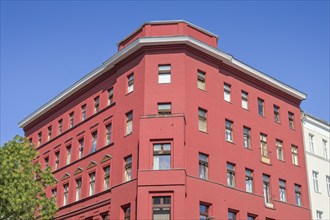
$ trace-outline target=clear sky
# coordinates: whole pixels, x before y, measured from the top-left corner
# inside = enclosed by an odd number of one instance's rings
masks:
[[[307,94],[307,100],[303,101],[301,108],[312,115],[329,121],[329,1],[185,1],[142,1],[138,2],[132,1],[5,1],[1,0],[1,131],[1,145],[17,134],[24,135],[17,123],[65,89],[98,66],[117,51],[116,43],[125,37],[145,22],[157,20],[174,20],[183,19],[219,35],[219,49],[232,55],[245,63]]]

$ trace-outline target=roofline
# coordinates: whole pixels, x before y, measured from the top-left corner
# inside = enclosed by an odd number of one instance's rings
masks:
[[[305,119],[311,119],[318,122],[319,123],[323,124],[325,126],[330,127],[330,123],[327,121],[319,118],[308,113],[303,111],[303,113],[305,117]]]
[[[274,87],[302,101],[302,100],[306,99],[306,94],[303,93],[271,77],[251,67],[236,59],[232,56],[220,50],[189,36],[170,36],[166,37],[147,37],[139,38],[115,54],[107,60],[100,66],[92,71],[55,97],[32,113],[17,124],[22,128],[23,128],[69,97],[76,92],[113,67],[119,62],[142,47],[145,46],[162,45],[185,44],[204,52],[216,58],[221,60],[225,63],[244,72],[249,75]]]
[[[194,28],[206,34],[217,38],[218,40],[219,36],[207,30],[189,22],[185,20],[160,20],[158,21],[154,21],[146,22],[144,23],[135,30],[132,32],[127,36],[123,39],[117,43],[117,46],[121,43],[128,39],[129,38],[135,33],[141,29],[146,25],[149,24],[172,24],[181,23],[181,22],[185,23]]]

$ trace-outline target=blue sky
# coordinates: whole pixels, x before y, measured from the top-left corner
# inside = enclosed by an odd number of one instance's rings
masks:
[[[117,51],[116,44],[146,21],[183,19],[219,35],[219,48],[255,68],[307,94],[307,99],[301,105],[302,109],[318,117],[329,121],[329,1],[269,1],[265,2],[253,1],[177,1],[142,1],[138,2],[130,1],[123,2],[109,1],[1,1],[1,121],[0,125],[1,145],[17,134],[23,135],[23,131],[18,127],[17,123],[89,72],[98,66]]]

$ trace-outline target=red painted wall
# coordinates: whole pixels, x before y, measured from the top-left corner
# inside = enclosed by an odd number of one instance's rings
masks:
[[[55,219],[84,219],[90,217],[101,219],[101,213],[108,213],[111,219],[124,219],[121,207],[130,204],[132,219],[152,219],[152,196],[171,196],[171,219],[199,219],[199,202],[210,203],[210,215],[217,219],[226,219],[228,209],[238,210],[238,217],[243,219],[250,213],[258,215],[258,219],[272,218],[277,219],[309,219],[310,215],[300,119],[299,101],[271,87],[225,65],[202,53],[183,45],[174,47],[142,48],[133,56],[118,65],[36,121],[24,128],[27,137],[37,144],[38,134],[41,130],[43,134],[42,146],[37,147],[40,153],[38,160],[44,167],[44,158],[48,156],[50,160],[49,165],[54,168],[55,164],[55,152],[61,151],[60,168],[53,172],[58,181],[57,186],[58,193],[57,201],[60,208]],[[145,36],[173,35],[184,33],[216,47],[215,40],[184,23],[165,25],[145,25],[140,32],[119,44],[121,49],[138,37]],[[153,142],[171,142],[171,170],[153,171]],[[263,195],[262,178],[263,173],[271,176],[271,193],[273,197],[274,209],[265,207]],[[200,180],[198,172],[198,152],[209,155],[209,171],[208,180]],[[271,152],[269,165],[261,162],[260,144],[259,137],[260,132],[267,134],[268,148]],[[158,66],[162,64],[171,64],[171,84],[158,84]],[[227,187],[226,162],[236,163],[236,188]],[[245,193],[245,167],[254,170],[254,193]],[[172,102],[172,116],[157,116],[157,102]],[[207,132],[198,131],[198,107],[207,110]],[[124,158],[132,154],[132,181],[124,182]],[[234,140],[231,144],[225,140],[225,118],[233,121]],[[287,203],[279,202],[279,178],[287,180]],[[133,110],[133,133],[125,136],[125,113]],[[243,125],[251,128],[251,149],[244,149],[243,144]],[[88,196],[89,173],[96,171],[96,195]],[[206,73],[206,92],[197,88],[197,69]],[[284,161],[276,160],[275,138],[283,140]],[[103,167],[111,165],[109,190],[103,191]],[[294,183],[302,185],[302,207],[295,206]],[[80,177],[83,181],[82,188],[82,199],[75,203],[75,180]],[[91,148],[91,132],[98,131],[98,151],[88,154]],[[298,146],[299,166],[292,165],[291,157],[291,144]],[[249,109],[245,110],[241,106],[241,89],[249,93]],[[259,116],[257,110],[257,97],[265,99],[265,117]],[[105,126],[112,122],[112,143],[107,146],[105,140]],[[231,84],[231,103],[224,101],[223,83]],[[275,123],[273,117],[273,103],[281,108],[281,124]],[[85,141],[85,156],[78,160],[78,140],[83,137]],[[127,94],[127,76],[134,72],[134,92]],[[69,205],[63,206],[63,186],[69,182]],[[65,166],[65,149],[72,144],[72,162]],[[107,89],[114,87],[114,104],[107,106]],[[295,113],[295,130],[288,128],[288,111]],[[100,112],[93,114],[94,98],[100,95]],[[82,104],[87,104],[87,120],[80,122]],[[69,130],[69,113],[75,112],[75,126]],[[57,121],[63,117],[63,133],[57,136]],[[52,139],[47,142],[47,127],[53,125]],[[106,154],[111,155],[111,159],[101,163]],[[97,166],[87,169],[92,160]],[[82,169],[82,173],[74,174],[78,167]],[[70,175],[66,180],[61,179],[66,173]],[[46,190],[50,197],[52,187]]]

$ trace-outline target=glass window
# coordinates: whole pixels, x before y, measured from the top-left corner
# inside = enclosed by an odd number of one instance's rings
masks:
[[[42,137],[42,132],[39,132],[38,135],[38,142],[37,146],[40,146],[41,145]]]
[[[275,105],[273,106],[274,110],[274,120],[276,123],[280,123],[280,107],[279,107]]]
[[[250,150],[251,146],[251,139],[250,141],[251,132],[250,128],[244,126],[243,129],[244,145],[245,148],[249,148]]]
[[[63,199],[63,206],[64,206],[68,204],[68,196],[69,184],[64,184],[66,185],[63,185],[64,190]]]
[[[80,200],[81,198],[81,189],[82,183],[81,178],[80,178],[76,180],[76,201]]]
[[[302,206],[301,191],[301,186],[297,184],[295,184],[294,187],[295,187],[295,191],[296,205],[301,206]]]
[[[45,157],[44,161],[45,159],[45,167],[48,167],[49,165],[49,157]]]
[[[324,158],[328,159],[328,150],[327,141],[323,139],[322,142],[323,146]]]
[[[95,194],[95,172],[94,172],[90,174],[89,175],[89,196],[91,196]]]
[[[113,88],[110,88],[108,91],[108,105],[110,105],[114,102],[113,99],[114,94],[113,93]]]
[[[63,119],[60,119],[58,122],[58,134],[59,136],[62,132]]]
[[[55,189],[52,189],[52,197],[56,199],[55,200],[56,202],[57,194],[57,188],[53,188]]]
[[[225,120],[225,131],[226,141],[234,142],[233,141],[233,122],[229,120]]]
[[[130,134],[132,133],[133,125],[133,112],[131,111],[127,113],[126,114],[126,135]]]
[[[72,128],[74,125],[74,112],[73,112],[69,114],[70,121],[69,124],[69,128]]]
[[[237,211],[228,210],[228,220],[236,220],[237,218]]]
[[[99,96],[98,96],[94,98],[94,113],[97,113],[99,110]]]
[[[198,71],[197,74],[197,85],[199,89],[203,90],[207,89],[205,87],[205,73],[201,71]]]
[[[285,180],[279,179],[279,189],[280,197],[280,201],[285,202],[286,202],[286,182]]]
[[[246,181],[246,192],[252,193],[253,191],[253,170],[247,169],[245,169]]]
[[[131,209],[130,206],[125,206],[121,209],[123,209],[124,216],[124,220],[130,220],[130,213]]]
[[[272,204],[271,198],[270,185],[270,176],[268,175],[263,174],[263,188],[264,200],[266,204]]]
[[[264,116],[264,100],[263,100],[259,98],[258,99],[258,113],[260,116]]]
[[[314,155],[314,135],[310,134],[309,135],[309,145],[310,153],[313,153]]]
[[[319,173],[315,171],[312,171],[313,180],[313,184],[314,190],[315,192],[319,192],[319,188],[318,177]]]
[[[328,195],[330,198],[330,176],[326,176],[326,180],[327,190]]]
[[[171,65],[159,65],[158,68],[158,83],[161,84],[167,83],[171,83]]]
[[[82,158],[84,149],[84,138],[83,138],[79,140],[79,148],[78,159]]]
[[[235,164],[229,163],[227,163],[227,185],[233,187],[235,187]]]
[[[133,92],[134,88],[134,74],[130,74],[127,78],[128,85],[127,89],[127,93]]]
[[[111,140],[112,136],[112,124],[111,123],[107,125],[106,128],[106,143],[107,145],[110,144],[112,139]]]
[[[208,179],[208,155],[207,155],[200,153],[199,154],[199,177],[202,179]]]
[[[156,170],[163,170],[170,169],[171,167],[171,144],[169,143],[162,143],[160,144],[153,144],[153,169]]]
[[[158,114],[163,115],[167,115],[171,114],[171,103],[158,103]]]
[[[262,133],[260,133],[260,139],[261,149],[261,153],[262,157],[269,158],[269,154],[267,144],[267,135]]]
[[[81,121],[84,121],[86,118],[86,104],[84,104],[81,108],[81,113],[82,111],[81,117]]]
[[[242,104],[242,108],[247,109],[248,109],[248,93],[244,91],[241,92],[241,96],[242,102],[241,100]]]
[[[298,147],[293,145],[292,146],[292,162],[294,165],[298,165]]]
[[[125,159],[125,181],[130,181],[132,178],[132,157],[130,156],[126,158]]]
[[[323,212],[318,210],[316,210],[316,218],[317,220],[322,219]]]
[[[256,218],[257,216],[252,214],[248,214],[247,219],[248,220],[256,220]]]
[[[206,204],[200,203],[200,220],[208,220],[209,218],[209,210],[210,206]]]
[[[293,129],[295,128],[294,123],[294,113],[290,112],[288,112],[289,126],[292,130]]]
[[[198,108],[198,112],[199,126],[199,130],[202,131],[207,132],[207,111],[201,108]]]
[[[97,131],[96,131],[92,133],[92,148],[90,153],[92,153],[96,151],[97,149]]]
[[[48,135],[47,140],[49,141],[51,139],[52,131],[52,126],[49,126],[48,129]]]
[[[108,167],[103,168],[104,174],[104,190],[106,190],[110,189],[110,166],[106,166]]]
[[[169,196],[165,196],[167,197],[154,197],[152,198],[153,204],[153,208],[152,212],[153,216],[153,220],[170,220],[171,218],[171,197]]]
[[[70,144],[67,148],[66,146],[66,153],[67,151],[66,158],[66,165],[70,164],[71,160],[71,146]]]
[[[283,142],[280,140],[276,139],[276,143],[277,157],[278,160],[282,160],[282,161],[284,160],[283,153]]]
[[[231,85],[224,83],[224,100],[228,102],[232,101],[231,100]]]
[[[59,164],[60,152],[59,151],[55,153],[55,169],[56,171],[59,167]]]

